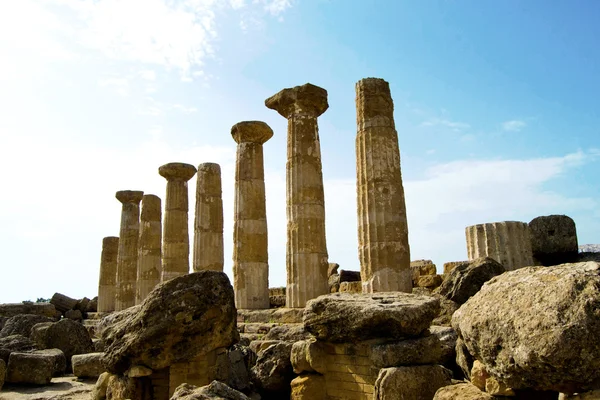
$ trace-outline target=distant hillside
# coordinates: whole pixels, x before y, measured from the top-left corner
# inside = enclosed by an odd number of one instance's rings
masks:
[[[584,245],[580,245],[579,248],[579,252],[600,252],[600,244],[588,244]]]

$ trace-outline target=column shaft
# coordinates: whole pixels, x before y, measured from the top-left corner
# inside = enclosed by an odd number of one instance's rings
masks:
[[[504,266],[506,270],[511,270],[534,265],[533,260],[531,243],[529,232],[528,224],[523,222],[509,221],[501,222],[489,223],[470,226],[466,228],[467,250],[469,260],[473,260],[481,257],[489,257],[495,260]]]
[[[234,229],[234,246],[233,263],[235,298],[236,307],[242,309],[269,309],[268,270],[268,240],[265,195],[263,152],[262,143],[240,142],[237,147],[235,182]]]
[[[410,251],[408,239],[408,227],[404,192],[401,173],[399,145],[393,117],[393,103],[388,83],[382,79],[369,78],[359,81],[356,85],[357,132],[356,143],[357,171],[357,190],[359,255],[364,293],[391,291],[412,292],[412,283],[410,264]]]
[[[117,270],[117,262],[119,243],[119,237],[105,237],[102,242],[98,296],[97,312],[111,312],[115,311],[116,280]]]
[[[288,119],[288,134],[286,176],[287,212],[287,250],[286,254],[287,282],[286,302],[288,307],[304,307],[306,302],[328,292],[327,281],[328,257],[325,233],[325,214],[324,195],[320,146],[316,116],[305,114],[295,114]]]
[[[222,195],[221,174],[220,165],[212,163],[205,163],[198,166],[196,193],[196,201],[194,231],[193,266],[194,271],[212,270],[217,271],[223,271],[224,258],[223,253],[223,210]]]
[[[142,201],[140,220],[137,278],[136,297],[136,304],[140,304],[154,288],[160,282],[162,269],[161,252],[162,234],[161,213],[161,199],[154,195],[144,195]]]

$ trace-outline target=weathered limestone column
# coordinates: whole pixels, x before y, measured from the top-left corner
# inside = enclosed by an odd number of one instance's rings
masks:
[[[137,279],[136,296],[136,304],[140,304],[160,281],[162,268],[161,253],[162,236],[161,209],[161,199],[155,195],[144,195],[142,201],[141,208],[139,237]]]
[[[188,195],[188,186],[187,182],[195,175],[196,169],[193,165],[181,163],[169,163],[159,167],[159,174],[167,180],[166,199],[163,232],[162,265],[162,271],[161,282],[167,281],[176,277],[184,275],[189,273],[189,248],[188,215],[189,204]]]
[[[206,270],[223,271],[224,258],[223,253],[223,210],[221,176],[221,170],[219,165],[215,163],[203,163],[198,166],[196,193],[196,201],[194,231],[193,268],[194,272]]]
[[[393,291],[412,292],[412,275],[410,265],[410,251],[408,237],[408,227],[404,192],[401,173],[399,145],[393,117],[393,103],[388,82],[382,79],[368,78],[359,81],[356,85],[357,133],[356,142],[359,257],[361,266],[363,293]]]
[[[299,308],[304,307],[307,301],[328,292],[328,257],[326,244],[324,195],[320,146],[318,131],[317,118],[328,109],[327,90],[308,83],[304,85],[285,89],[265,101],[267,107],[275,110],[288,120],[286,179],[287,201],[287,237],[286,256],[287,278],[286,303],[287,307]]]
[[[467,251],[469,260],[473,260],[482,257],[489,257],[494,259],[504,266],[507,271],[533,265],[532,249],[529,232],[528,224],[523,222],[509,221],[503,222],[488,223],[470,226],[466,228]]]
[[[268,274],[268,242],[265,191],[263,151],[263,144],[273,136],[273,131],[266,123],[258,121],[246,121],[234,125],[230,131],[234,139],[238,144],[237,150],[235,181],[234,229],[233,267],[234,277],[235,304],[238,309],[268,309],[270,305],[269,299]]]
[[[122,208],[117,265],[117,286],[115,308],[116,311],[120,311],[135,305],[136,290],[137,270],[139,227],[139,221],[140,211],[139,204],[143,196],[143,191],[127,191],[118,191],[115,196],[122,204]]]
[[[116,280],[117,272],[117,262],[119,243],[119,237],[104,237],[102,243],[102,247],[100,267],[97,312],[111,312],[115,311]]]

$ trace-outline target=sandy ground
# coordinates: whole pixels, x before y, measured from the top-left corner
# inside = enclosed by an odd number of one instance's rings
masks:
[[[83,380],[79,380],[72,375],[58,378],[53,378],[51,384],[46,386],[20,386],[9,384],[5,384],[0,392],[0,400],[91,400],[91,392],[96,382],[96,379]]]

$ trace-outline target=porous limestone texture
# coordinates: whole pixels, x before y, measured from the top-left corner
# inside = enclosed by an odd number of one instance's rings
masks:
[[[308,83],[304,85],[285,89],[266,100],[265,105],[269,108],[275,110],[288,121],[286,180],[287,218],[287,236],[286,257],[287,279],[286,306],[290,308],[303,308],[307,301],[328,292],[328,256],[326,243],[324,194],[321,157],[317,118],[328,109],[327,90]]]
[[[533,257],[540,265],[548,266],[577,261],[578,252],[578,242],[575,222],[569,217],[565,215],[551,215],[536,217],[528,223],[532,247]]]
[[[215,380],[206,386],[199,387],[185,383],[177,387],[171,399],[172,400],[207,400],[211,399],[218,400],[250,400],[250,398],[238,391],[221,382]]]
[[[395,339],[419,336],[430,326],[432,321],[437,315],[440,309],[439,300],[433,297],[408,294],[400,292],[383,292],[385,293],[365,294],[338,293],[321,296],[308,302],[304,313],[303,322],[306,330],[314,335],[317,339],[332,342],[353,342],[383,337]]]
[[[405,199],[401,173],[398,139],[393,117],[393,104],[388,82],[377,78],[365,78],[356,83],[357,136],[356,141],[358,222],[359,254],[363,289],[363,293],[398,291],[410,293],[412,289],[412,279],[410,265],[410,254]]]
[[[169,163],[159,167],[158,173],[167,180],[165,208],[163,227],[162,268],[161,283],[179,276],[189,274],[189,252],[188,215],[189,206],[188,191],[188,181],[196,174],[196,169],[193,165],[182,163]]]
[[[117,261],[117,276],[115,302],[115,310],[119,311],[135,305],[137,273],[138,246],[139,236],[139,225],[140,209],[139,204],[143,196],[143,191],[133,191],[127,190],[117,192],[116,197],[122,204],[121,220]]]
[[[102,243],[102,247],[99,278],[98,297],[98,312],[110,312],[115,311],[115,306],[117,266],[117,260],[119,244],[119,237],[104,237]]]
[[[143,365],[157,371],[178,363],[187,363],[183,367],[184,372],[188,370],[188,363],[219,348],[228,347],[239,340],[239,334],[236,328],[236,311],[233,298],[233,289],[225,273],[214,271],[201,271],[172,279],[157,286],[141,304],[128,310],[105,317],[105,325],[101,330],[102,339],[106,344],[104,360],[107,370],[112,373],[123,374],[132,366]]]
[[[494,397],[482,391],[472,384],[470,383],[460,383],[456,384],[445,386],[437,390],[432,400],[493,400]]]
[[[273,136],[273,131],[266,123],[259,121],[245,121],[232,126],[231,134],[237,144],[235,181],[233,266],[235,298],[236,307],[242,309],[269,309],[268,264],[268,234],[266,212],[263,149],[263,144]]]
[[[56,307],[52,304],[46,303],[7,303],[3,304],[0,304],[0,317],[7,318],[22,314],[32,314],[48,316],[48,317],[55,318],[57,315],[57,311]],[[59,312],[57,316],[60,316]]]
[[[203,163],[198,166],[197,175],[194,232],[193,259],[192,267],[194,272],[206,270],[223,271],[224,260],[223,243],[223,213],[221,169],[218,163]]]
[[[468,258],[472,260],[483,257],[489,257],[502,264],[507,271],[533,265],[532,249],[528,225],[527,223],[515,221],[500,222],[488,223],[470,226],[465,229],[466,235]]]
[[[140,219],[138,261],[136,295],[136,304],[140,304],[157,284],[160,283],[162,266],[161,254],[162,236],[162,221],[161,200],[158,196],[152,195],[144,195],[142,201]]]
[[[576,393],[595,388],[600,378],[600,349],[596,335],[591,333],[600,331],[600,291],[600,263],[588,262],[547,267],[529,267],[504,273],[491,279],[472,297],[455,312],[451,323],[471,356],[484,364],[488,373],[512,389],[552,390],[567,393]]]

